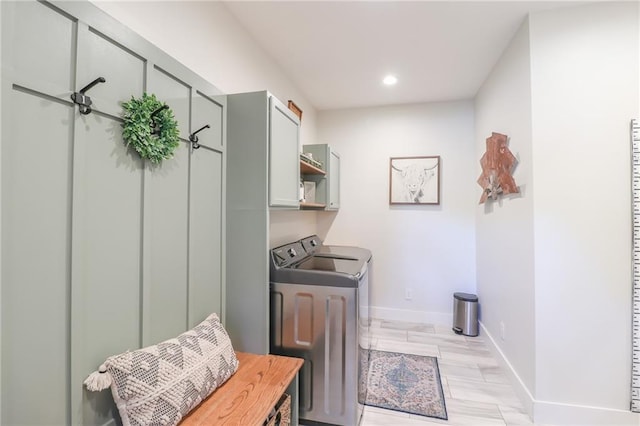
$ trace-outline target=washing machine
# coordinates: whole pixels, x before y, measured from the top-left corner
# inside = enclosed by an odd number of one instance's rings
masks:
[[[270,353],[299,357],[305,359],[300,373],[299,414],[301,424],[339,425],[350,426],[360,424],[365,400],[370,345],[369,328],[369,269],[372,259],[371,252],[365,248],[344,246],[324,246],[316,235],[271,249],[270,294]]]

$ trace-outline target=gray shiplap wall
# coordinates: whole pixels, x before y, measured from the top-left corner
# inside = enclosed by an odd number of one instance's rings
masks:
[[[85,377],[110,355],[156,343],[179,334],[216,311],[224,321],[225,242],[226,98],[219,90],[87,2],[35,2],[2,2],[2,47],[1,230],[0,332],[1,344],[1,423],[7,425],[116,424],[119,420],[109,392],[89,393],[82,386]],[[178,121],[182,142],[173,159],[151,166],[124,145],[121,136],[121,103],[146,92],[154,93],[171,106]],[[108,80],[87,92],[93,101],[93,114],[81,116],[69,95],[100,76]],[[190,132],[208,123],[212,128],[199,133],[201,148],[194,151],[187,139]]]

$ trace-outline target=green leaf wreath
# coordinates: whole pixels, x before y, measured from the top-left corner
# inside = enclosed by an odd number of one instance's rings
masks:
[[[159,163],[163,160],[172,158],[174,150],[179,146],[179,131],[172,110],[164,103],[158,100],[154,94],[149,95],[145,92],[140,99],[131,98],[129,102],[123,103],[124,113],[123,138],[127,147],[131,144],[142,158],[148,159],[154,163]]]

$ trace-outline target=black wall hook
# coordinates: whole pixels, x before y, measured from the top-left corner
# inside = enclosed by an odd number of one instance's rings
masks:
[[[151,113],[151,122],[152,134],[159,134],[160,130],[158,124],[157,124],[155,119],[157,114],[158,114],[162,111],[169,108],[170,107],[166,104],[165,104]]]
[[[77,104],[79,105],[79,112],[84,115],[90,114],[92,110],[91,106],[92,102],[90,97],[85,95],[86,90],[87,91],[99,83],[103,83],[107,81],[102,77],[99,77],[84,87],[78,92],[76,92],[71,95],[71,99]]]
[[[197,149],[201,146],[198,143],[199,138],[198,140],[197,133],[198,133],[207,128],[211,128],[210,127],[209,123],[189,135],[189,139],[192,144],[193,149]]]

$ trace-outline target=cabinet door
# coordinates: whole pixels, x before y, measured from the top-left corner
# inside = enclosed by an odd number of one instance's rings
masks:
[[[286,207],[299,208],[299,121],[289,109],[272,96],[269,99],[269,179],[269,207]]]
[[[330,169],[329,182],[329,204],[327,207],[328,210],[335,210],[339,209],[340,205],[340,158],[338,154],[333,151],[330,151],[330,156],[329,160],[330,164],[329,171]]]

